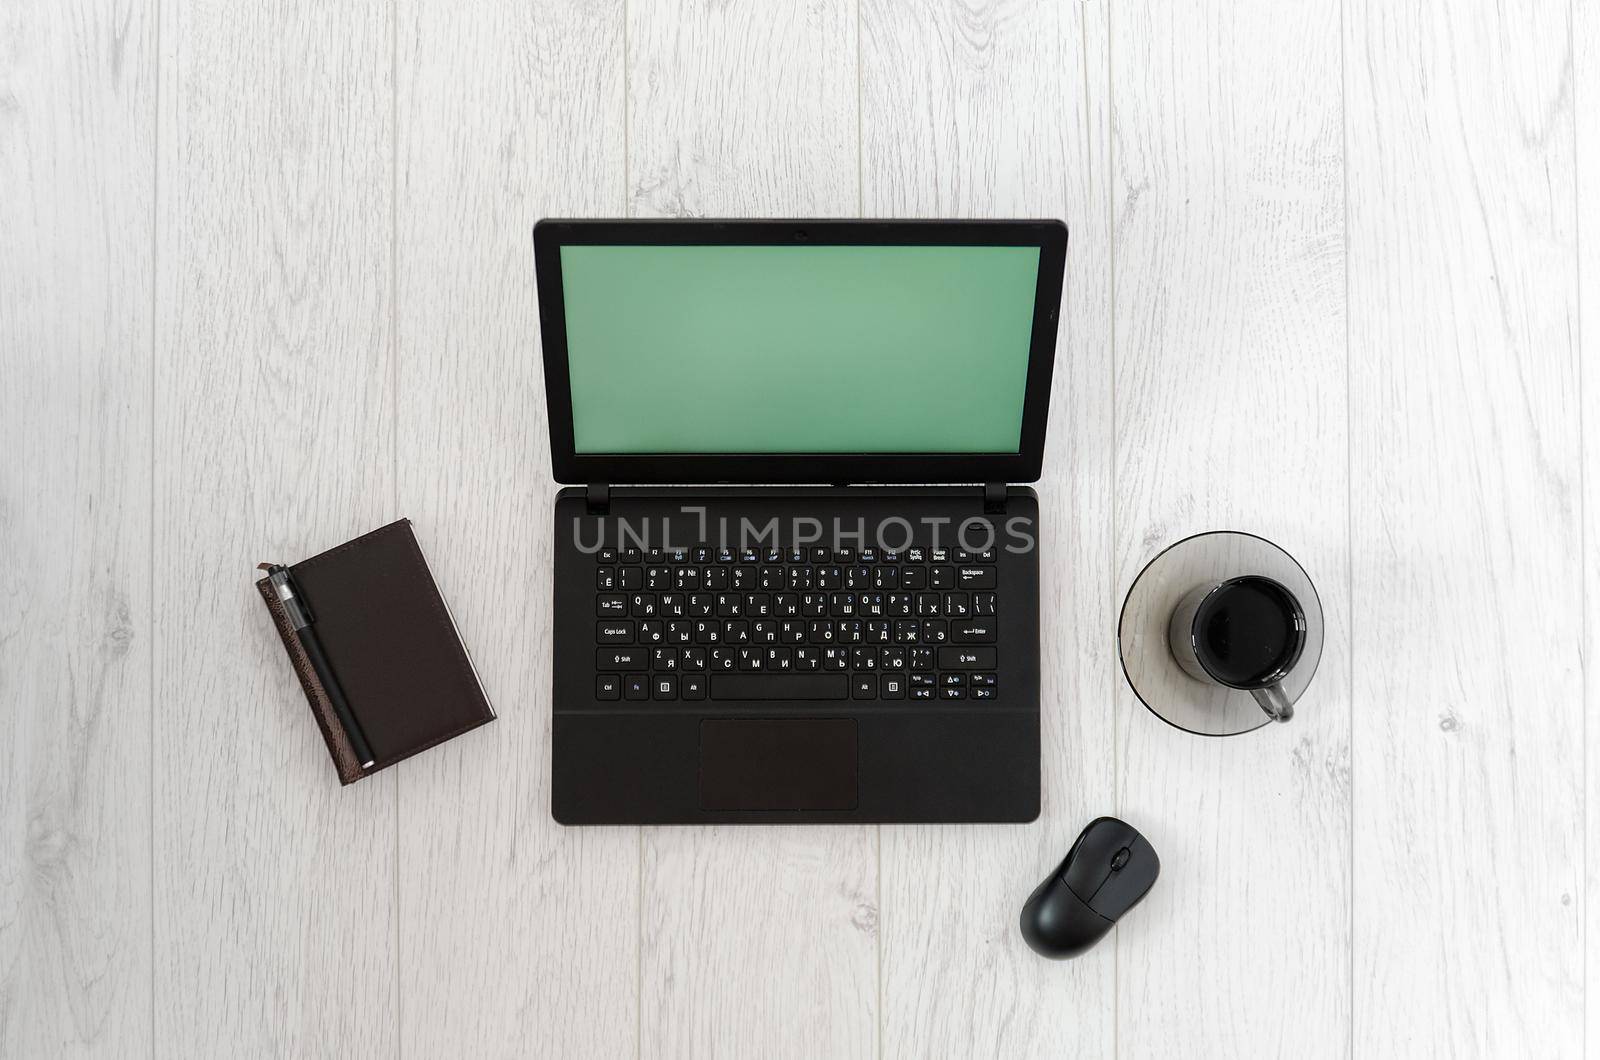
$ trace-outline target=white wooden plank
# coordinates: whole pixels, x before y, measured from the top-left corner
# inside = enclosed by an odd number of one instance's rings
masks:
[[[863,211],[870,216],[1057,217],[1069,224],[1068,262],[1045,473],[1038,487],[1041,502],[1043,806],[1039,823],[1025,827],[884,827],[882,837],[882,1013],[884,1054],[910,1056],[1110,1055],[1113,1051],[1115,947],[1109,944],[1074,962],[1050,963],[1029,951],[1016,930],[1020,906],[1033,887],[1055,867],[1087,821],[1114,808],[1114,754],[1111,538],[1109,286],[1105,5],[873,0],[862,11]]]
[[[1600,543],[1600,400],[1600,132],[1594,121],[1581,118],[1600,113],[1600,4],[1592,0],[1573,0],[1574,133],[1575,137],[1579,323],[1580,433],[1582,440],[1583,494],[1581,504],[1581,555],[1584,566],[1583,621],[1585,776],[1585,833],[1586,871],[1583,892],[1575,898],[1584,918],[1585,1056],[1600,1056],[1600,852]]]
[[[1211,529],[1251,530],[1277,542],[1299,558],[1318,587],[1329,630],[1320,668],[1293,722],[1232,738],[1200,738],[1165,725],[1119,684],[1120,815],[1147,834],[1162,859],[1162,879],[1117,932],[1118,1048],[1126,1056],[1168,1055],[1177,1042],[1188,1055],[1344,1056],[1349,1043],[1349,700],[1346,404],[1339,3],[1323,0],[1294,6],[1247,0],[1224,5],[1117,3],[1111,8],[1117,506],[1114,518],[1119,595],[1156,551],[1190,534]]]
[[[640,1048],[646,1056],[866,1056],[877,1051],[877,832],[872,827],[645,828],[642,835]],[[859,212],[856,6],[843,0],[791,0],[761,4],[669,0],[628,5],[629,212],[636,215],[767,216],[850,216]]]
[[[1347,12],[1344,128],[1328,4],[1281,25],[1262,7],[865,3],[857,159],[853,7],[633,6],[625,75],[620,4],[547,8],[486,3],[463,19],[431,0],[333,13],[168,0],[161,77],[160,277],[156,322],[149,315],[154,9],[13,6],[0,15],[0,525],[14,579],[0,592],[0,1054],[1343,1052],[1350,1045],[1349,673],[1363,707],[1356,721],[1354,1048],[1363,1052],[1576,1053],[1600,880],[1599,567],[1585,516],[1600,509],[1595,108],[1600,74],[1593,0],[1505,13],[1357,3]],[[526,229],[542,213],[1063,213],[1074,230],[1046,480],[1046,813],[1031,829],[558,830],[547,819],[548,491]],[[256,558],[290,557],[411,514],[485,671],[502,720],[395,774],[341,792],[247,581]],[[1200,742],[1165,729],[1115,679],[1109,634],[1119,593],[1145,558],[1184,532],[1222,524],[1256,529],[1300,554],[1323,588],[1333,634],[1322,670],[1294,728]],[[1047,966],[1020,949],[1014,909],[1081,822],[1104,808],[1151,834],[1166,863],[1162,882],[1110,949]],[[1117,426],[1091,391],[1111,370],[1095,309],[1109,245],[1085,208],[1116,182]],[[1353,431],[1345,434],[1340,139],[1349,134]],[[1092,85],[1109,33],[1118,121],[1107,159]],[[399,135],[396,295],[390,296],[390,134]],[[622,184],[622,77],[631,78],[632,182]],[[154,752],[155,952],[151,965],[150,756]],[[918,871],[990,859],[992,869],[929,882]],[[399,70],[399,126],[391,130],[390,48]],[[1600,1050],[1597,991],[1588,992],[1588,1044]],[[1116,807],[1096,801],[1125,755]]]
[[[29,1],[0,9],[0,280],[0,491],[0,776],[0,1057],[144,1055],[150,1049],[150,670],[153,636],[150,594],[150,394],[155,21],[145,9]]]
[[[703,0],[643,0],[628,5],[628,128],[629,214],[635,216],[856,216],[859,211],[856,9],[844,0],[781,0],[775,3],[708,3]]]
[[[155,523],[159,633],[155,659],[155,1033],[158,1056],[350,1056],[395,1054],[395,774],[390,771],[343,790],[252,583],[257,560],[297,560],[378,525],[395,515],[391,409],[392,5],[376,0],[334,6],[169,0],[163,4],[159,169]]]
[[[1355,0],[1346,13],[1350,332],[1354,647],[1355,840],[1354,1041],[1358,1053],[1577,1056],[1583,1045],[1583,873],[1580,456],[1570,11],[1563,1],[1507,9],[1442,2],[1401,5]]]
[[[636,1051],[639,835],[632,829],[564,829],[550,818],[551,486],[530,230],[540,216],[615,216],[623,211],[622,3],[538,5],[487,0],[467,6],[442,0],[405,0],[398,13],[397,431],[401,508],[412,517],[498,714],[495,723],[401,765],[399,931],[401,1054],[409,1056],[632,1056]]]

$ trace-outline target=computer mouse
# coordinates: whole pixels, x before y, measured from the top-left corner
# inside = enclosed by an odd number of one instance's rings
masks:
[[[1101,817],[1091,822],[1081,833],[1058,868],[1035,889],[1021,909],[1020,934],[1034,951],[1050,959],[1065,959],[1083,954],[1105,936],[1120,918],[1143,899],[1159,875],[1159,859],[1151,846],[1137,830],[1117,818]]]

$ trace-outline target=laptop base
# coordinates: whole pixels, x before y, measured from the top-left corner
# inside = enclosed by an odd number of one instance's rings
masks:
[[[1039,813],[1038,603],[1037,500],[1031,489],[1011,487],[999,512],[987,511],[981,486],[942,487],[613,488],[598,513],[585,490],[565,488],[556,499],[552,779],[552,815],[564,824],[1027,822]],[[916,676],[936,680],[939,698],[911,700],[897,685]],[[944,615],[947,602],[960,612],[981,598],[998,599],[992,618]],[[675,617],[691,599],[701,608],[737,609],[736,616]],[[933,575],[934,585],[884,591],[914,570]],[[832,608],[827,617],[801,617],[800,602]],[[631,699],[641,678],[649,683],[649,698]],[[773,606],[788,608],[789,620],[765,617]],[[913,605],[921,618],[883,612]]]

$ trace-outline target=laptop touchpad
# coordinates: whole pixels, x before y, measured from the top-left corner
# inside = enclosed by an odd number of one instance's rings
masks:
[[[706,810],[848,810],[856,807],[858,775],[857,728],[855,719],[704,719],[700,726],[700,807]]]

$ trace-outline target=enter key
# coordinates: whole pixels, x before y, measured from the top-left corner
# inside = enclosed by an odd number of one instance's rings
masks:
[[[959,620],[951,623],[950,640],[954,643],[993,643],[995,639],[995,619],[991,617]]]

